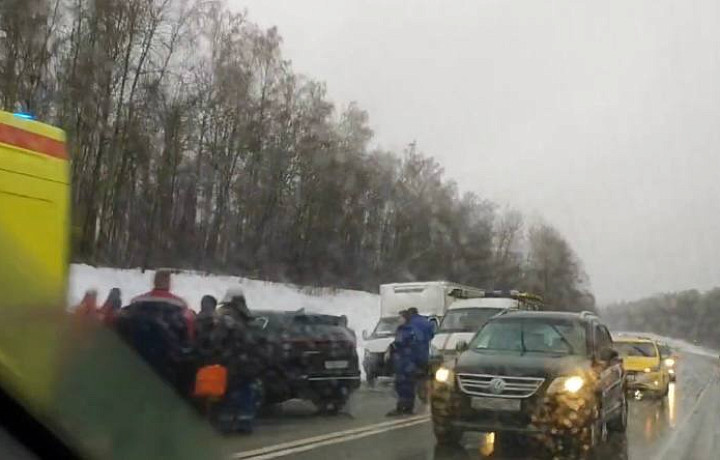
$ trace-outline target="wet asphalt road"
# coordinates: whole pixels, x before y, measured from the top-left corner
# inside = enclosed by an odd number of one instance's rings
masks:
[[[229,457],[238,459],[267,460],[275,458],[310,459],[394,459],[398,460],[429,459],[533,458],[533,452],[521,449],[509,455],[495,449],[492,435],[468,434],[464,437],[463,448],[455,449],[436,448],[428,408],[419,406],[415,417],[402,421],[386,418],[384,414],[395,404],[392,389],[387,386],[373,389],[364,388],[356,392],[344,413],[337,416],[318,416],[311,405],[294,401],[261,418],[255,433],[249,436],[236,436],[225,438],[223,447]],[[720,384],[718,380],[718,359],[685,353],[680,358],[677,383],[672,385],[668,397],[662,400],[645,399],[630,401],[629,427],[626,436],[611,436],[609,443],[598,452],[598,458],[639,460],[712,459],[720,458]]]

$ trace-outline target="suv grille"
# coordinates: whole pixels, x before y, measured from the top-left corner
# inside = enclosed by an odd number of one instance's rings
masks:
[[[462,373],[457,375],[459,386],[462,392],[470,395],[512,398],[526,398],[531,396],[538,390],[545,380],[544,378],[524,377],[515,377],[495,375],[477,374],[468,374]]]

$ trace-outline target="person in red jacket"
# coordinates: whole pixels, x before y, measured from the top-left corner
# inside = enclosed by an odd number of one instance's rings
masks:
[[[153,289],[150,291],[134,298],[131,303],[148,302],[162,302],[168,304],[175,305],[182,308],[183,312],[183,316],[185,320],[189,337],[192,342],[195,338],[195,315],[194,311],[190,309],[187,303],[181,298],[175,295],[170,292],[171,284],[171,270],[160,269],[155,272],[153,285]]]

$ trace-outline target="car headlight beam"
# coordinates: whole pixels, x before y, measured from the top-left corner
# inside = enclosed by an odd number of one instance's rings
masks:
[[[582,376],[576,375],[567,376],[559,377],[552,381],[547,391],[550,394],[557,394],[561,393],[570,394],[577,394],[585,385],[585,380]]]
[[[563,389],[570,393],[577,393],[583,387],[585,382],[583,378],[579,376],[572,376],[565,379],[563,385]]]
[[[672,358],[666,358],[664,361],[665,366],[669,368],[673,367],[675,364],[675,360]]]
[[[451,371],[445,367],[441,367],[436,371],[435,375],[435,379],[437,382],[444,383],[448,383],[451,379]]]

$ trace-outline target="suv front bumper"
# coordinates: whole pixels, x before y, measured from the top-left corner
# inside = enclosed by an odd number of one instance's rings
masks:
[[[546,395],[543,388],[537,393],[529,397],[520,399],[520,410],[511,412],[505,411],[477,410],[472,407],[473,397],[458,390],[436,385],[433,392],[431,408],[434,422],[446,423],[455,430],[462,431],[493,432],[507,432],[530,435],[555,435],[586,426],[595,415],[594,410],[595,402],[593,397],[574,396],[569,398],[563,395]]]

